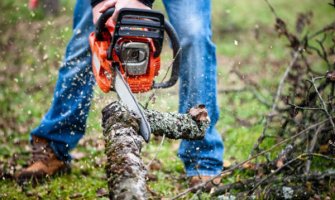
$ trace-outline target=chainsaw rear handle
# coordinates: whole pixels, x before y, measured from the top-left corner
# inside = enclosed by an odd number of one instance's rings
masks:
[[[124,8],[120,10],[120,11],[115,27],[114,34],[112,37],[111,45],[107,53],[107,58],[112,60],[112,50],[115,44],[120,37],[127,36],[141,37],[148,38],[152,38],[155,44],[156,50],[154,56],[156,57],[160,55],[162,49],[164,36],[164,30],[165,30],[170,39],[174,57],[171,74],[169,80],[159,83],[154,82],[152,88],[167,88],[173,86],[177,82],[179,75],[179,71],[181,60],[181,49],[179,40],[176,31],[170,23],[164,19],[164,15],[159,12],[150,10]],[[109,18],[114,14],[115,8],[110,8],[102,14],[98,20],[96,24],[95,36],[98,41],[103,41],[104,34],[108,33],[108,29],[106,27],[106,23]],[[141,27],[155,30],[157,31],[152,31],[130,30],[132,29],[123,30],[122,27],[128,27],[126,26]],[[133,18],[127,18],[125,17],[135,17]],[[142,20],[144,19],[150,19],[148,20]]]

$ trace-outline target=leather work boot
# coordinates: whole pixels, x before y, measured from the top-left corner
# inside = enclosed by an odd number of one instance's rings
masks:
[[[194,176],[190,178],[189,184],[190,188],[194,187],[204,182],[206,182],[213,178],[213,176]],[[218,177],[206,184],[202,189],[202,190],[206,192],[210,192],[212,188],[216,187],[217,185],[218,187],[221,182],[221,178],[219,177]],[[197,192],[197,190],[193,190],[192,192]]]
[[[31,180],[33,184],[41,183],[45,178],[60,173],[67,173],[71,171],[70,165],[69,164],[57,159],[53,151],[50,147],[46,139],[40,138],[32,135],[33,142],[32,147],[32,158],[30,162],[31,164],[16,175],[17,183],[22,184],[26,183]]]

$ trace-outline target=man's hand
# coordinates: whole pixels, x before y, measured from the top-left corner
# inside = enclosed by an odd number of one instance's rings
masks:
[[[112,17],[112,20],[116,22],[118,14],[121,8],[133,8],[146,9],[150,9],[150,8],[139,1],[137,0],[106,0],[102,2],[96,5],[93,9],[93,22],[96,23],[101,14],[107,10],[112,7],[115,7],[115,11]]]

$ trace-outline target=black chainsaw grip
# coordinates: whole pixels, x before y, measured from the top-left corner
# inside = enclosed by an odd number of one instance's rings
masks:
[[[103,40],[103,32],[104,32],[108,31],[105,25],[107,21],[113,14],[115,10],[115,8],[113,7],[111,8],[110,8],[101,15],[98,20],[96,24],[96,28],[95,33],[96,40],[100,41]]]
[[[171,24],[166,20],[165,21],[165,30],[170,39],[171,44],[173,52],[173,56],[174,60],[173,61],[172,70],[171,74],[170,79],[164,82],[158,83],[154,82],[153,87],[154,88],[167,88],[173,86],[177,82],[179,75],[180,66],[181,60],[181,48],[178,36],[175,30]]]

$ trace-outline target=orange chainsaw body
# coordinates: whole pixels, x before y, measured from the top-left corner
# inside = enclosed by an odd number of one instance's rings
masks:
[[[176,83],[178,79],[180,60],[180,44],[176,33],[171,24],[164,19],[164,15],[159,12],[150,10],[132,9],[122,8],[119,13],[116,23],[111,18],[115,9],[111,7],[101,15],[97,22],[95,32],[90,33],[89,40],[92,53],[92,68],[97,83],[101,90],[106,93],[114,89],[115,69],[119,71],[128,85],[132,93],[139,93],[146,92],[152,89],[165,88],[171,87]],[[154,78],[158,76],[161,65],[160,54],[162,50],[164,35],[164,30],[170,38],[171,46],[173,51],[174,61],[172,65],[171,74],[170,78],[166,81],[160,82],[155,82]]]
[[[111,19],[106,22],[106,26],[111,35],[104,34],[105,40],[99,41],[96,39],[94,31],[90,34],[89,41],[92,53],[92,66],[94,75],[97,83],[101,90],[106,93],[112,89],[113,83],[113,71],[112,64],[113,62],[118,63],[119,68],[125,80],[128,84],[130,88],[133,93],[139,93],[146,92],[152,89],[153,81],[156,75],[157,76],[160,69],[160,57],[154,57],[154,53],[156,49],[152,39],[150,38],[146,38],[130,36],[122,37],[116,41],[116,45],[120,46],[124,43],[133,42],[138,42],[145,43],[149,44],[149,48],[150,50],[147,70],[145,74],[139,75],[127,75],[125,68],[124,68],[121,60],[114,49],[112,55],[112,60],[107,60],[107,51],[111,44],[111,38],[113,34],[115,25],[113,23]]]
[[[96,23],[95,31],[90,34],[89,39],[92,55],[92,68],[97,84],[103,92],[115,91],[118,95],[119,99],[140,118],[140,133],[146,142],[149,142],[151,129],[143,110],[132,93],[139,93],[146,92],[152,89],[167,88],[173,86],[177,82],[178,78],[180,62],[180,45],[177,34],[172,25],[164,19],[164,15],[160,12],[149,10],[126,8],[121,9],[118,14],[117,21],[113,22],[110,18],[114,15],[115,8],[108,8],[99,18]],[[169,80],[155,83],[154,79],[158,74],[161,66],[159,57],[162,50],[165,31],[168,35],[173,52],[173,62],[169,69],[171,73]]]

